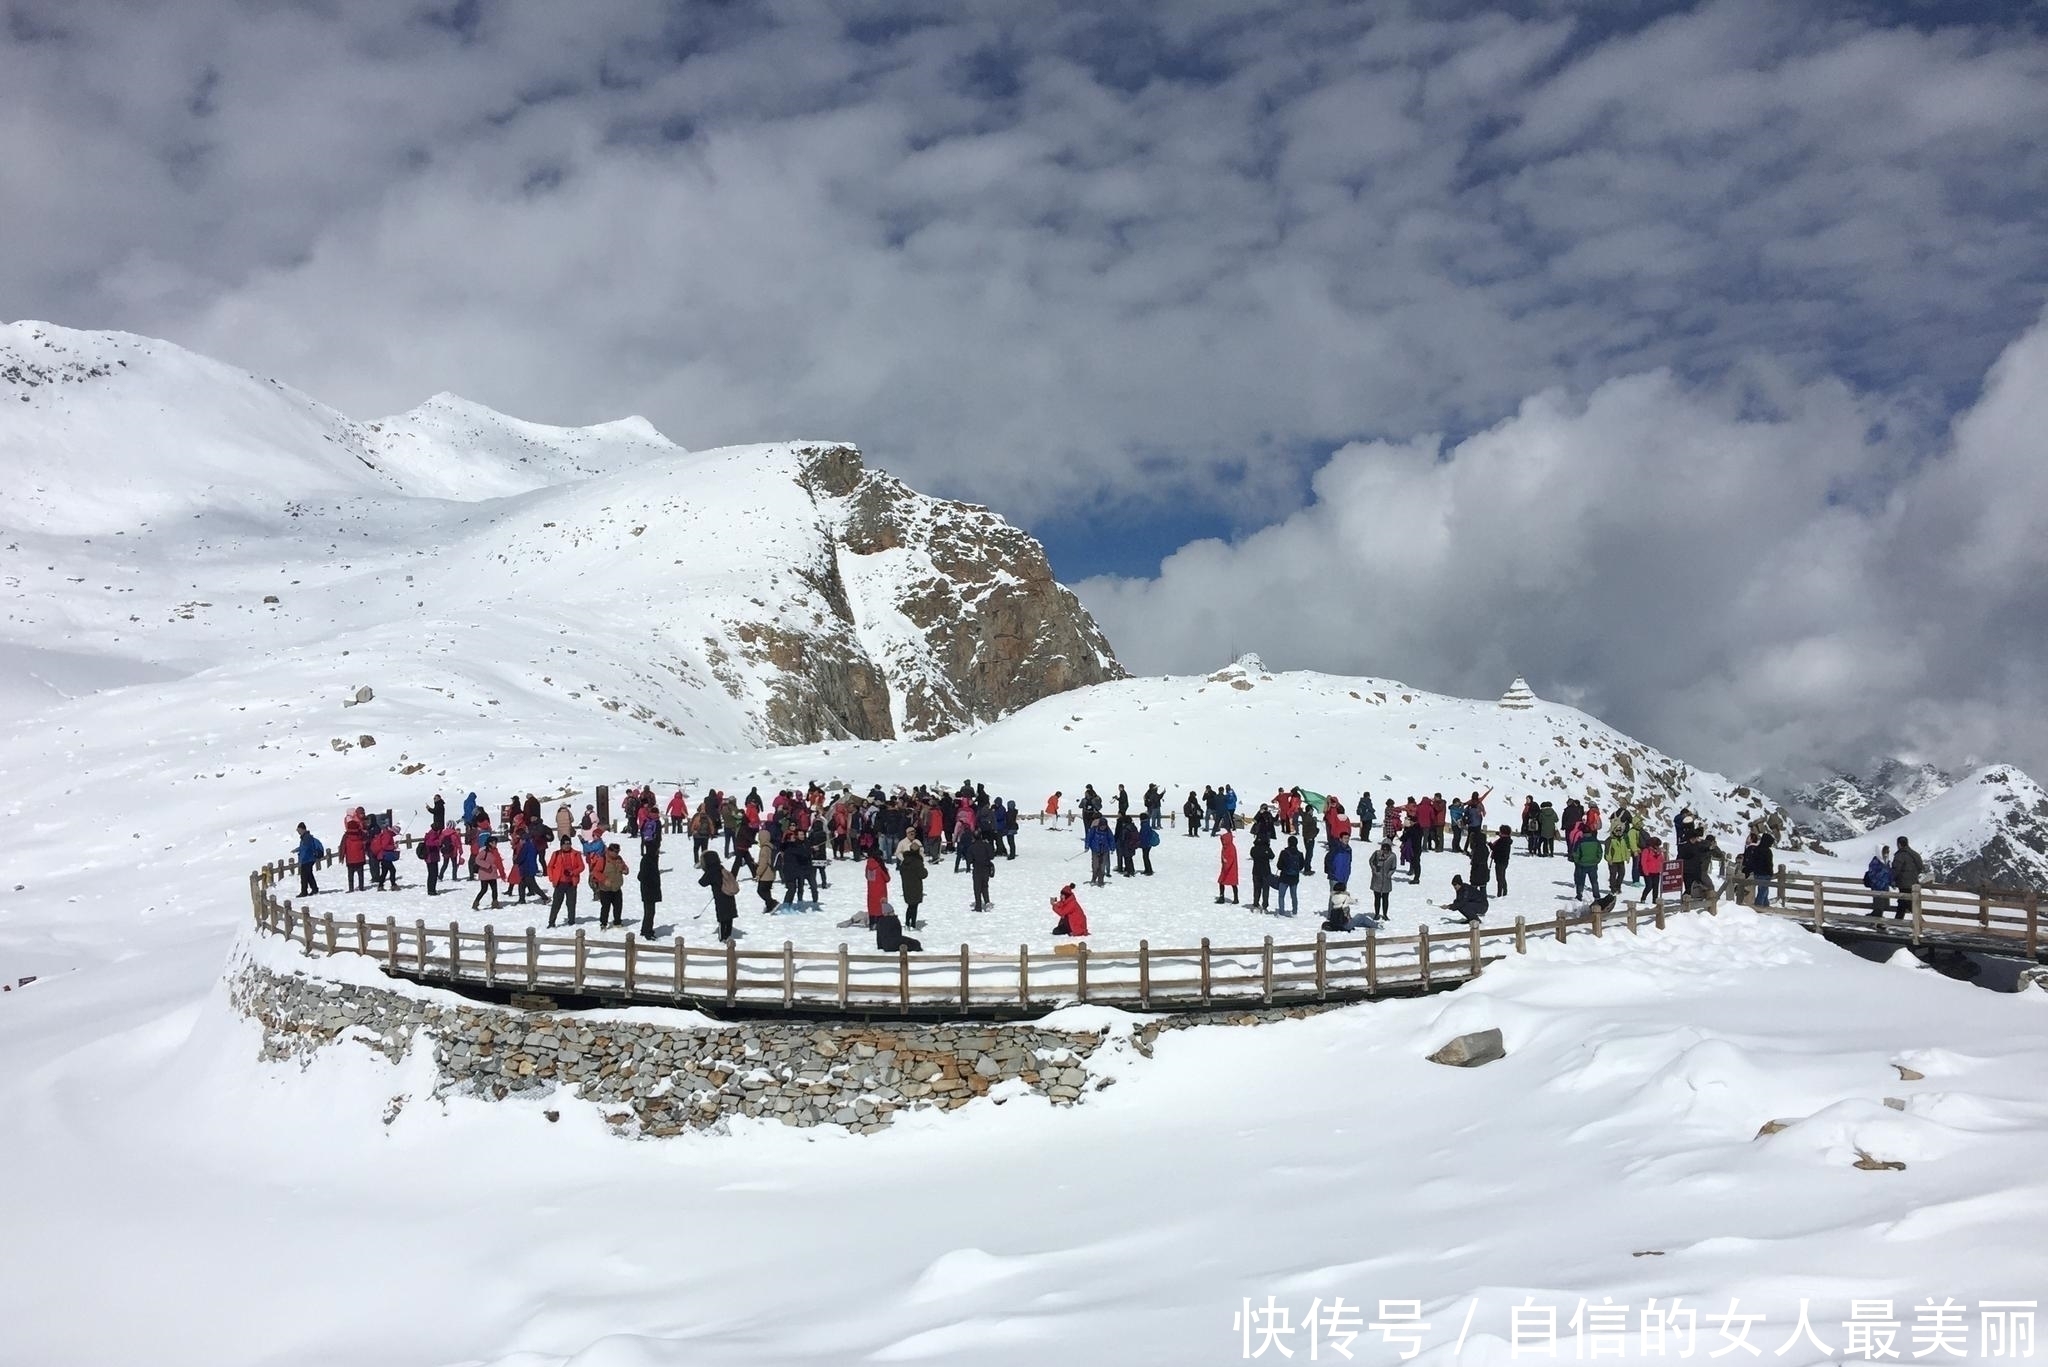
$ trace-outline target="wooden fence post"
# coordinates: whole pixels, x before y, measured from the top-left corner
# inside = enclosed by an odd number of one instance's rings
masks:
[[[838,1006],[843,1011],[848,1005],[850,987],[849,983],[850,973],[848,946],[843,942],[838,946],[837,982]]]
[[[1527,926],[1525,916],[1517,915],[1515,925],[1515,953],[1520,954],[1527,954]]]
[[[309,955],[313,952],[313,939],[314,917],[309,911],[302,915],[301,920],[304,952]]]
[[[1660,931],[1666,927],[1666,919],[1665,906],[1660,896],[1659,901],[1654,904],[1654,924]]]
[[[1319,1001],[1325,1000],[1327,996],[1327,934],[1319,931],[1315,947],[1315,961],[1314,965],[1316,994]]]
[[[1625,908],[1625,923],[1627,931],[1631,934],[1638,934],[1637,915],[1636,903],[1632,902]]]
[[[427,971],[428,951],[428,935],[423,919],[416,919],[415,928],[415,949],[416,971],[423,973]]]
[[[1812,907],[1811,928],[1817,934],[1823,930],[1825,922],[1825,894],[1824,887],[1819,878],[1815,877],[1809,880],[1809,884]]]
[[[1481,974],[1483,965],[1482,946],[1480,925],[1476,920],[1468,925],[1469,946],[1471,960],[1471,976],[1475,978]]]
[[[398,936],[395,918],[388,916],[385,923],[388,968],[396,974],[399,966]]]
[[[911,1004],[908,952],[907,948],[899,948],[899,988],[901,1007],[907,1011]]]
[[[336,934],[333,916],[331,912],[326,912],[322,916],[324,951],[327,955],[333,955],[336,951]]]
[[[793,1005],[795,994],[795,971],[793,942],[785,940],[783,951],[783,973],[784,983],[783,1004],[786,1009]]]
[[[529,987],[537,986],[538,963],[537,930],[532,926],[528,926],[524,933],[526,956],[526,982]]]
[[[1025,1008],[1030,1007],[1029,966],[1029,945],[1020,944],[1018,962],[1018,989],[1020,1005]]]
[[[1789,874],[1787,869],[1781,864],[1775,872],[1775,904],[1777,908],[1785,908],[1789,881]]]
[[[1565,915],[1561,908],[1556,914],[1555,925],[1555,938],[1560,944],[1566,941],[1567,933]]]
[[[1150,1001],[1149,940],[1141,938],[1139,946],[1139,995],[1141,1007],[1149,1009]]]
[[[366,917],[363,913],[358,912],[355,917],[355,923],[359,955],[367,956],[369,952],[369,941]]]
[[[2038,959],[2038,946],[2039,896],[2038,891],[2028,891],[2025,900],[2027,918],[2025,946],[2029,959]]]
[[[729,1006],[736,1001],[737,989],[737,954],[736,943],[729,938],[726,942],[726,1001]]]
[[[1978,905],[1980,925],[1988,930],[1990,923],[1990,898],[1988,888],[1980,884],[1978,895]]]
[[[971,987],[970,982],[970,952],[968,944],[964,943],[960,947],[959,955],[960,975],[960,1000],[963,1008],[967,1006],[970,1000]]]
[[[1419,927],[1418,952],[1421,985],[1426,992],[1430,984],[1430,931],[1426,924]]]
[[[1592,935],[1596,938],[1603,938],[1603,915],[1601,909],[1596,899],[1590,911]]]
[[[460,935],[458,923],[451,921],[449,928],[449,972],[451,977],[459,976],[460,951],[459,947]]]
[[[623,990],[630,997],[634,992],[637,973],[637,941],[633,932],[626,932],[624,942]]]
[[[587,965],[587,945],[585,930],[580,925],[575,932],[574,945],[573,982],[575,988],[579,993],[584,989]]]
[[[1265,1003],[1270,1005],[1273,997],[1273,938],[1269,935],[1264,937],[1262,956],[1262,996]]]
[[[1206,1006],[1211,1002],[1211,943],[1209,938],[1205,936],[1200,941],[1199,972],[1199,991],[1201,1003]]]
[[[1911,902],[1912,922],[1911,943],[1916,947],[1921,944],[1923,927],[1923,903],[1921,887],[1917,882],[1911,892]]]
[[[484,932],[484,967],[486,985],[495,986],[497,948],[494,924],[487,923]]]
[[[1377,970],[1376,965],[1377,949],[1377,934],[1368,934],[1365,944],[1365,961],[1367,985],[1367,996],[1377,995]]]
[[[1076,944],[1077,1000],[1081,1002],[1087,1002],[1088,984],[1087,977],[1089,956],[1087,943],[1084,938]]]

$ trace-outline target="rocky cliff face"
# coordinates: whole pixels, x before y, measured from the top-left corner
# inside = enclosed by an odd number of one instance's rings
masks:
[[[1785,809],[1804,830],[1825,841],[1844,841],[1900,819],[1947,791],[1956,780],[1933,765],[1885,758],[1861,776],[1842,772],[1818,782],[1788,788],[1785,793]]]
[[[887,687],[893,703],[887,734],[934,737],[1003,715],[1054,693],[1125,676],[1109,643],[1075,595],[1055,580],[1039,542],[983,507],[922,496],[887,474],[867,469],[855,447],[803,447],[800,481],[810,493],[835,545],[836,573],[818,586],[820,597],[851,626]],[[862,715],[871,728],[879,721],[869,707]]]

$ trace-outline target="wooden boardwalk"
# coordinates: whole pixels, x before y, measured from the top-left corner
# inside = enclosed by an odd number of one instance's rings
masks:
[[[1732,903],[1711,898],[1658,904],[1620,903],[1610,912],[1575,906],[1550,919],[1396,936],[1369,934],[1291,943],[1218,944],[1102,949],[1082,940],[1047,951],[934,950],[888,954],[850,950],[744,949],[714,941],[640,941],[632,933],[551,935],[529,928],[502,936],[494,926],[315,915],[274,894],[294,866],[283,859],[249,875],[253,915],[258,929],[290,940],[309,956],[354,955],[374,959],[385,974],[486,999],[557,1007],[659,1005],[729,1015],[1023,1020],[1071,1003],[1092,1003],[1139,1011],[1216,1011],[1419,995],[1457,987],[1534,941],[1662,930],[1678,914],[1717,913]],[[2044,961],[2037,893],[1922,886],[1908,896],[1886,895],[1883,915],[1872,915],[1873,894],[1851,879],[1779,875],[1763,913],[1791,919],[1832,938],[1892,941],[1913,947],[1948,948]]]

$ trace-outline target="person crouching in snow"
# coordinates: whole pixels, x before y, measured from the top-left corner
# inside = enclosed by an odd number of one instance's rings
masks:
[[[1347,932],[1351,929],[1350,909],[1353,904],[1353,899],[1347,891],[1332,889],[1322,929],[1326,931]]]
[[[1477,923],[1483,919],[1488,909],[1488,900],[1483,888],[1465,882],[1462,876],[1454,875],[1452,879],[1453,901],[1447,905],[1447,909],[1459,915],[1469,923]]]
[[[1227,827],[1219,831],[1220,853],[1217,905],[1226,902],[1225,893],[1227,889],[1229,902],[1238,903],[1239,873],[1239,861],[1233,833]]]
[[[902,926],[892,904],[884,900],[880,905],[880,914],[871,919],[878,950],[885,953],[910,952],[922,952],[922,943],[918,940],[904,935]]]
[[[1074,885],[1070,883],[1064,886],[1059,894],[1050,900],[1050,904],[1056,915],[1057,922],[1051,933],[1056,936],[1084,937],[1090,934],[1085,913],[1076,895]]]

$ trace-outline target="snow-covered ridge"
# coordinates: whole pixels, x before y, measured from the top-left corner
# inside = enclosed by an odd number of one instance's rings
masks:
[[[850,444],[814,440],[686,452],[637,416],[582,428],[523,422],[446,393],[394,417],[359,423],[287,387],[147,338],[17,322],[0,331],[0,460],[25,473],[0,519],[0,564],[24,605],[1,629],[0,695],[47,697],[51,658],[87,660],[63,688],[238,668],[284,646],[340,657],[372,676],[485,695],[529,689],[623,714],[639,726],[722,744],[941,733],[988,719],[1058,689],[1118,675],[1114,654],[1076,598],[1054,580],[1039,543],[985,509],[926,497],[866,465]],[[432,659],[458,640],[471,646],[451,660]]]
[[[1840,773],[1821,781],[1789,787],[1784,794],[1787,812],[1806,829],[1824,840],[1846,840],[1901,818],[1947,791],[1956,779],[1931,764],[1909,762],[1893,758],[1882,761],[1863,775]]]
[[[2048,888],[2048,791],[2012,765],[1994,765],[1975,770],[1900,819],[1871,829],[1837,845],[1836,851],[1853,864],[1888,846],[1895,848],[1901,835],[1920,851],[1934,877],[1943,883],[2009,889]]]

